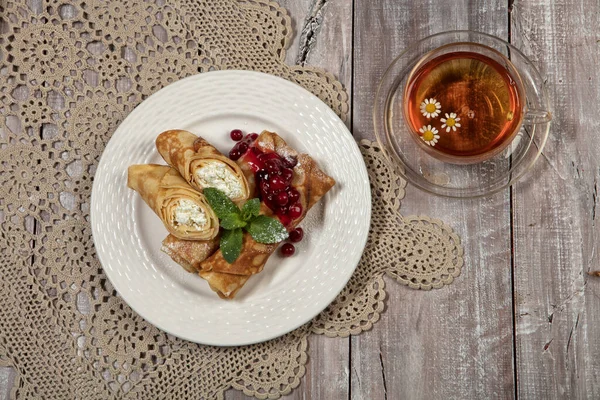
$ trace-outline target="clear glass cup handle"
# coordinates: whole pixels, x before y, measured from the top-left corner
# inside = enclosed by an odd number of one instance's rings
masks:
[[[552,121],[552,114],[550,111],[535,109],[526,109],[525,114],[523,119],[523,123],[528,123],[532,124],[541,123],[546,123]]]

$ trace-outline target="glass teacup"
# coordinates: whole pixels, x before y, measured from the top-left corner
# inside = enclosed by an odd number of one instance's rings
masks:
[[[382,80],[375,100],[374,115],[375,130],[379,142],[387,150],[390,157],[401,164],[406,179],[420,188],[437,194],[455,197],[469,197],[485,195],[499,190],[515,182],[534,162],[540,153],[547,138],[551,116],[542,79],[529,60],[517,49],[508,43],[489,35],[467,31],[456,31],[433,35],[416,43],[404,52],[391,64]]]

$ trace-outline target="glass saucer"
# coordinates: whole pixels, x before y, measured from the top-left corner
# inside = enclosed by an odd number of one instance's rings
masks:
[[[400,164],[403,176],[407,181],[421,189],[437,195],[461,198],[486,196],[501,190],[513,184],[527,172],[541,153],[549,133],[550,123],[550,113],[546,111],[545,116],[535,110],[549,110],[550,108],[543,80],[536,68],[520,50],[500,39],[486,34],[468,31],[452,31],[434,35],[417,42],[399,55],[388,68],[379,86],[375,99],[373,115],[376,138],[388,157]],[[403,98],[407,81],[413,69],[426,54],[443,46],[457,43],[483,45],[495,50],[510,60],[520,75],[525,93],[526,100],[523,111],[526,115],[520,129],[503,151],[483,161],[470,164],[459,164],[443,161],[431,155],[422,143],[418,143],[404,116]]]

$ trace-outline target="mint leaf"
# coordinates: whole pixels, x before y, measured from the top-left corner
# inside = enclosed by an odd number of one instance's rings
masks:
[[[219,219],[223,219],[232,214],[239,214],[240,212],[239,208],[221,191],[215,188],[206,188],[202,191],[209,204]]]
[[[243,206],[241,210],[242,216],[243,221],[248,221],[254,217],[258,216],[260,211],[260,200],[257,198],[253,198],[255,199],[248,200]]]
[[[246,229],[255,241],[266,244],[277,243],[282,241],[288,238],[288,233],[286,229],[279,220],[262,215],[259,215],[251,220]]]
[[[227,215],[220,219],[220,226],[227,230],[232,230],[238,228],[242,228],[246,226],[248,224],[242,218],[239,214],[235,214],[233,213]]]
[[[241,227],[233,230],[224,230],[220,240],[220,249],[223,256],[226,261],[230,264],[234,262],[239,256],[241,252],[242,246],[243,234]]]

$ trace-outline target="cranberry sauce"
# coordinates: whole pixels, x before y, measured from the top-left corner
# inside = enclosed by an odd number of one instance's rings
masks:
[[[242,158],[249,165],[255,175],[258,196],[275,214],[285,226],[289,227],[292,221],[300,217],[303,211],[300,201],[300,194],[291,184],[294,174],[293,169],[297,163],[297,159],[293,158],[286,159],[273,152],[263,152],[253,144],[258,135],[254,133],[248,135],[234,146],[230,152],[230,157],[233,161]]]

